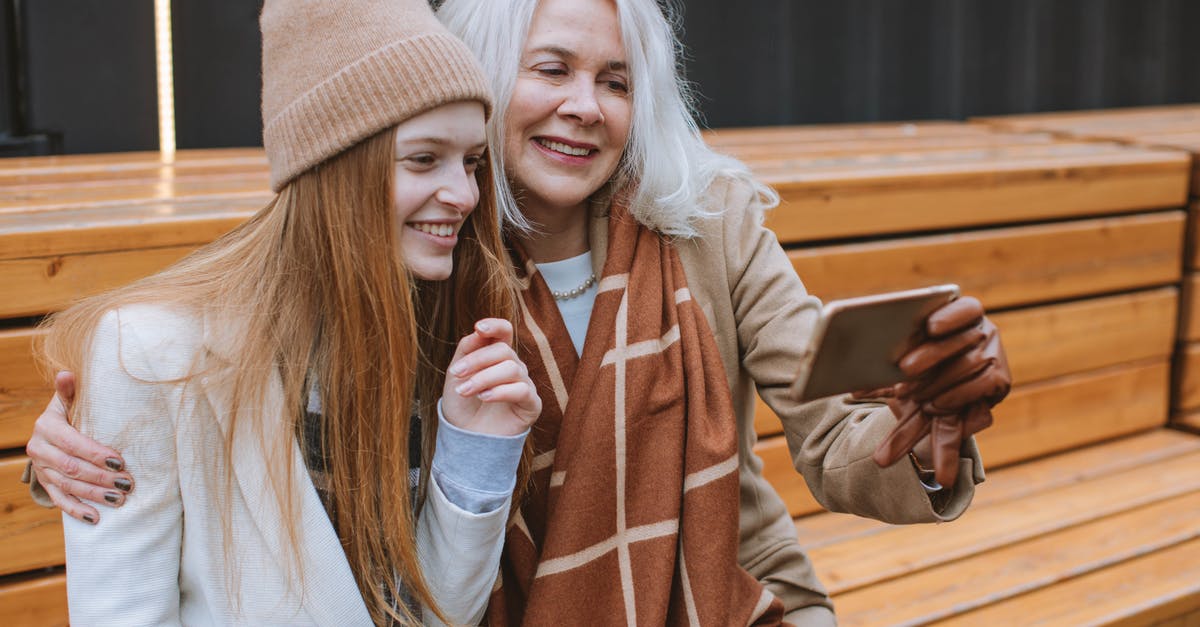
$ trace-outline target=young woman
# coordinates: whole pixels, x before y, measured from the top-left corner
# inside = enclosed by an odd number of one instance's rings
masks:
[[[484,160],[489,88],[471,53],[439,24],[423,0],[268,0],[262,13],[265,141],[275,199],[240,228],[155,276],[87,301],[51,318],[45,352],[50,363],[80,375],[76,421],[90,435],[120,448],[139,481],[137,497],[95,526],[64,517],[69,607],[73,624],[378,624],[478,620],[491,592],[525,433],[540,411],[540,401],[512,347],[512,284]]]
[[[994,328],[973,299],[963,299],[930,317],[930,340],[903,360],[918,384],[878,394],[873,401],[844,397],[800,405],[788,393],[804,339],[811,333],[819,302],[807,294],[774,236],[761,226],[762,212],[778,200],[739,163],[708,150],[699,135],[677,67],[679,43],[655,0],[444,0],[438,16],[482,58],[499,100],[488,128],[500,204],[509,223],[521,282],[521,354],[546,403],[533,438],[532,483],[506,540],[501,583],[489,607],[488,624],[599,622],[658,624],[834,623],[830,602],[799,545],[785,505],[761,475],[762,463],[754,454],[753,408],[756,390],[782,420],[794,462],[823,506],[898,523],[951,520],[964,510],[984,473],[970,434],[988,425],[990,407],[1005,395],[1007,370]],[[127,476],[101,468],[116,451],[77,437],[50,410],[40,417],[31,447],[41,472],[71,459],[93,485]],[[68,479],[62,498],[94,488]],[[934,465],[947,484],[944,488],[920,467]]]

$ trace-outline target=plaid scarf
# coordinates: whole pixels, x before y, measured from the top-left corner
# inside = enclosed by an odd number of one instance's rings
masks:
[[[582,355],[578,359],[551,293],[523,249],[513,250],[523,276],[520,353],[543,399],[544,410],[531,435],[535,452],[531,490],[508,531],[498,587],[491,598],[487,619],[490,626],[586,624],[663,625],[778,625],[783,615],[783,605],[738,564],[739,465],[734,412],[719,353],[701,309],[691,298],[677,251],[658,234],[638,224],[623,207],[614,204],[609,217],[609,247]]]

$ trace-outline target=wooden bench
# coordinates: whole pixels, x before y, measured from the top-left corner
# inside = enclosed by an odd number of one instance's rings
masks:
[[[1200,201],[1200,104],[1103,111],[1068,112],[986,118],[979,118],[979,123],[1004,132],[1028,132],[1051,133],[1064,138],[1113,141],[1135,146],[1164,147],[1189,154],[1192,162],[1190,189],[1192,200],[1188,214],[1187,251],[1184,264],[1183,299],[1180,316],[1176,368],[1172,399],[1173,419],[1176,424],[1186,427],[1200,424],[1196,414],[1200,412],[1200,292]]]
[[[1152,622],[1200,611],[1200,586],[1183,554],[1197,553],[1199,484],[1177,481],[1181,472],[1200,478],[1200,443],[1192,436],[1165,430],[1182,269],[1190,161],[1181,151],[1068,139],[1045,133],[1023,136],[969,124],[916,124],[796,129],[783,132],[794,144],[777,148],[755,129],[741,142],[736,131],[716,131],[721,149],[743,158],[779,191],[785,203],[768,218],[810,291],[826,299],[954,281],[986,303],[1003,332],[1014,375],[1015,391],[996,411],[996,424],[978,438],[990,473],[966,517],[950,525],[899,527],[822,511],[793,470],[777,419],[761,404],[756,424],[767,475],[784,496],[845,625],[922,624],[946,620],[975,624],[1023,624],[1037,618],[1064,622]],[[1105,603],[1080,602],[1080,580],[1096,586]],[[1104,540],[1112,531],[1155,520],[1117,542]],[[1153,575],[1160,579],[1130,595],[1123,587]]]
[[[835,597],[843,624],[897,624],[971,618],[971,612],[1039,611],[1074,622],[1093,620],[1082,614],[1050,614],[1093,608],[1102,619],[1157,620],[1186,616],[1200,606],[1184,557],[1196,551],[1181,515],[1197,497],[1190,479],[1200,475],[1200,438],[1164,430],[1180,284],[1188,157],[1176,151],[1064,140],[1051,133],[1001,132],[980,124],[924,123],[732,130],[709,133],[711,143],[744,159],[782,194],[785,203],[768,217],[809,289],[825,299],[951,281],[983,299],[1004,331],[1017,388],[997,413],[997,424],[979,440],[990,472],[966,518],[950,525],[898,527],[821,511],[790,465],[777,420],[763,407],[756,419],[766,471],[797,517],[797,531]],[[236,225],[269,198],[261,150],[183,152],[174,167],[163,167],[152,153],[0,161],[0,276],[18,286],[0,304],[0,392],[0,614],[15,624],[66,624],[59,515],[32,505],[15,478],[24,462],[20,448],[50,392],[31,364],[32,331],[26,318],[58,309],[71,300],[152,272]],[[1108,593],[1116,607],[1059,602],[1077,593],[1079,580]],[[1092,557],[1092,547],[1111,530],[1149,521],[1154,523]],[[1173,576],[1138,588],[1142,597],[1124,603],[1119,587],[1155,571]],[[1002,572],[1006,577],[977,582],[973,573]]]

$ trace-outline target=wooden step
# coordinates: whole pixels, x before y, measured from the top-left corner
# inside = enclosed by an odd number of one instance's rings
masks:
[[[162,181],[188,177],[267,172],[268,166],[264,151],[260,148],[241,149],[212,149],[179,151],[173,164],[163,164],[156,153],[115,153],[95,155],[74,155],[66,157],[43,157],[8,159],[0,159],[0,186],[9,186],[47,184],[72,185],[124,181]]]
[[[995,424],[977,437],[987,468],[993,468],[1162,426],[1167,422],[1167,390],[1169,371],[1169,360],[1161,359],[1058,378],[1017,388],[994,410]],[[760,440],[754,450],[764,461],[764,475],[785,500],[793,517],[821,511],[803,479],[794,469],[785,439],[781,435]]]
[[[1050,489],[1019,499],[970,508],[956,522],[940,525],[917,525],[892,527],[883,532],[813,549],[810,554],[821,579],[834,595],[857,590],[912,573],[1017,544],[1093,521],[1200,491],[1200,452],[1193,452],[1145,466],[1129,469],[1111,476]]]
[[[1200,341],[1200,272],[1190,272],[1183,276],[1180,306],[1178,339],[1182,342],[1193,342]]]
[[[18,482],[27,460],[23,455],[0,457],[0,576],[64,564],[64,548],[61,515],[58,510],[43,508],[34,503],[28,494],[28,486]]]
[[[1189,206],[1187,234],[1186,261],[1188,270],[1200,270],[1200,200],[1193,200]],[[1196,172],[1193,182],[1193,186],[1200,186],[1200,172]],[[1193,195],[1200,195],[1200,191],[1193,190]]]
[[[61,571],[48,575],[29,575],[0,578],[0,613],[8,627],[67,627],[68,618],[65,575]]]
[[[1065,625],[1111,625],[1134,626],[1148,625],[1200,610],[1200,539],[1194,539],[1170,549],[1155,552],[996,604],[935,624],[949,626],[1060,624]]]
[[[1051,131],[1078,136],[1103,136],[1113,138],[1123,138],[1168,130],[1177,131],[1191,129],[1200,130],[1200,104],[1181,104],[1164,106],[1042,113],[974,118],[976,122],[1022,131]]]
[[[892,156],[898,154],[918,154],[1019,145],[1060,143],[1060,139],[1050,133],[1026,133],[994,132],[990,133],[952,136],[942,136],[918,134],[906,137],[833,139],[817,141],[783,143],[773,142],[747,143],[715,147],[718,151],[738,159],[752,166],[759,164],[769,167],[775,162],[802,157],[864,155]]]
[[[986,482],[978,486],[971,507],[980,508],[1004,502],[1015,501],[1047,490],[1118,475],[1133,468],[1155,464],[1190,452],[1200,452],[1200,438],[1168,429],[1158,429],[1149,432],[1089,446],[999,469],[988,471]],[[816,548],[885,531],[894,527],[881,522],[839,513],[824,512],[796,519],[795,523],[801,544],[807,548]]]
[[[24,447],[32,431],[33,422],[48,402],[53,392],[53,388],[39,370],[34,358],[34,339],[40,334],[32,329],[0,330],[0,449]]]
[[[980,137],[994,134],[994,130],[985,126],[953,121],[925,121],[908,122],[875,122],[871,123],[727,128],[704,131],[704,139],[711,146],[719,148],[734,146],[771,144],[792,145],[797,143],[928,138]]]
[[[1170,357],[1173,348],[1177,295],[1175,288],[1160,288],[1141,292],[1001,312],[990,316],[1000,329],[1015,386],[1023,384],[1145,359]],[[755,415],[756,430],[761,437],[782,432],[778,418],[760,398]]]
[[[267,205],[267,198],[255,195],[243,198],[197,199],[171,199],[153,203],[118,206],[101,205],[22,214],[0,214],[0,260],[59,256],[68,254],[105,252],[184,245],[200,245],[213,241]]]
[[[1194,411],[1192,412],[1175,414],[1172,418],[1172,426],[1191,433],[1200,434],[1200,411]]]
[[[1182,345],[1175,357],[1174,387],[1172,397],[1173,410],[1186,412],[1200,408],[1200,342]]]
[[[265,199],[271,196],[266,172],[251,172],[244,174],[148,182],[134,181],[117,181],[100,183],[93,185],[75,185],[63,186],[54,184],[8,187],[0,188],[0,214],[9,213],[29,214],[39,212],[93,206],[122,207],[141,204],[153,204],[172,199],[210,199],[255,197]]]
[[[1170,551],[1200,535],[1196,514],[1200,509],[1200,490],[1134,508],[992,551],[977,554],[918,572],[909,572],[895,579],[838,596],[835,600],[840,624],[848,626],[875,626],[924,623],[952,617],[1033,591],[1050,589],[1068,580],[1108,568],[1119,569],[1128,561],[1143,555]],[[978,518],[972,524],[982,524]]]
[[[952,282],[960,284],[964,294],[977,296],[990,310],[1177,283],[1181,276],[1184,211],[1170,211],[1158,213],[966,232],[955,234],[796,249],[788,252],[795,269],[811,293],[825,300]]]
[[[121,286],[159,271],[194,250],[197,246],[183,246],[91,254],[65,255],[48,258],[19,259],[0,261],[0,284],[5,286],[6,298],[0,302],[0,317],[12,317],[38,315],[63,308],[75,300]]]
[[[1060,218],[1085,217],[1149,209],[1180,207],[1186,203],[1189,168],[1187,156],[1169,151],[1151,151],[1121,147],[1122,153],[1013,159],[999,163],[987,161],[988,151],[945,153],[946,163],[914,163],[852,168],[831,158],[826,165],[796,160],[770,167],[760,162],[751,163],[757,176],[780,192],[783,204],[768,214],[766,225],[778,234],[781,241],[793,243],[852,237],[876,237],[884,234],[973,227]]]

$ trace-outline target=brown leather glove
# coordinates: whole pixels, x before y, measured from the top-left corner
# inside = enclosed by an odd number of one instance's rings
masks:
[[[940,484],[949,488],[956,481],[962,440],[992,425],[991,408],[1006,396],[1011,387],[1011,376],[997,329],[984,315],[982,305],[975,298],[967,297],[950,303],[932,314],[925,325],[928,339],[903,357],[899,365],[911,377],[910,381],[872,394],[884,397],[898,419],[898,424],[877,448],[873,457],[880,466],[889,466],[908,454],[923,437],[930,435],[935,477]]]

